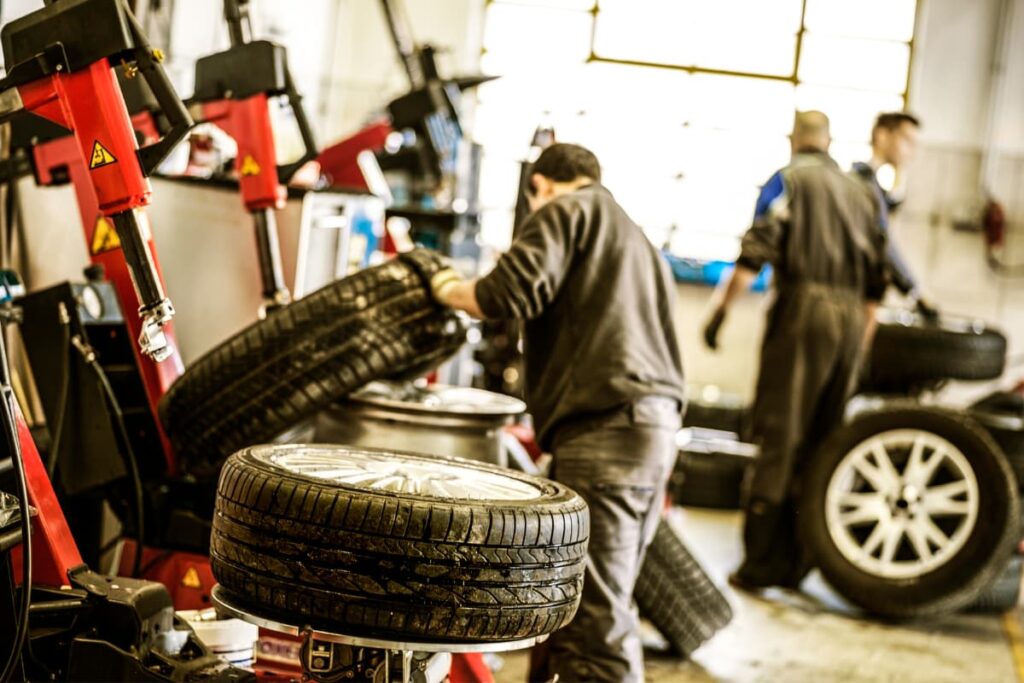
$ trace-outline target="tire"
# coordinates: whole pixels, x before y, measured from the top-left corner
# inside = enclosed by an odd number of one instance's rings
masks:
[[[869,363],[868,386],[879,389],[900,388],[917,383],[947,380],[984,380],[998,378],[1004,372],[1007,343],[1005,336],[997,330],[954,318],[943,318],[935,323],[927,323],[914,314],[885,311],[879,314],[879,324],[874,341]]]
[[[683,421],[683,427],[694,427],[732,432],[742,435],[746,433],[750,415],[749,406],[742,405],[737,402],[721,403],[707,403],[699,401],[690,401],[687,406]]]
[[[1003,569],[1019,537],[1019,500],[1012,471],[991,437],[970,418],[962,414],[910,404],[894,404],[879,412],[865,413],[838,429],[807,464],[800,507],[801,533],[816,562],[831,585],[846,598],[870,612],[887,618],[906,619],[952,612],[973,602]],[[898,528],[892,535],[896,542],[878,545],[876,541],[885,537],[883,523],[912,524],[919,531],[928,519],[942,535],[908,534]],[[925,444],[920,456],[934,471],[920,479],[911,473],[925,471],[908,465],[915,443]],[[872,447],[881,442],[896,475],[883,476],[884,462]],[[940,501],[942,484],[964,489]],[[861,521],[844,523],[839,517],[860,511]],[[923,552],[914,545],[912,536],[926,548]],[[891,558],[884,557],[888,544],[892,549]],[[871,485],[865,473],[880,483]],[[941,505],[947,508],[943,514],[935,509]],[[844,493],[853,492],[842,505]]]
[[[194,362],[160,401],[160,416],[183,470],[200,479],[214,479],[225,457],[245,446],[268,441],[370,381],[434,367],[457,350],[465,340],[465,329],[454,313],[435,306],[423,281],[425,265],[442,266],[440,256],[418,249],[415,267],[407,260],[397,259],[330,284],[254,323]]]
[[[662,519],[642,565],[634,591],[634,596],[642,616],[648,619],[668,641],[673,654],[688,659],[700,646],[731,621],[733,614],[729,603],[695,560],[667,520]]]
[[[1024,570],[1024,558],[1016,556],[1011,558],[1009,562],[993,583],[970,605],[969,609],[974,612],[997,613],[1005,612],[1016,608],[1020,601],[1022,574]]]
[[[754,460],[749,452],[752,446],[738,441],[715,440],[711,441],[696,440],[681,449],[670,482],[670,494],[674,504],[686,507],[698,507],[716,509],[737,509],[741,507],[743,484],[748,469]]]
[[[577,610],[583,581],[589,526],[587,506],[576,493],[560,484],[478,462],[381,450],[319,445],[272,445],[247,448],[229,458],[221,474],[211,540],[211,562],[214,576],[235,600],[263,614],[329,631],[383,638],[440,641],[489,642],[521,639],[553,632],[570,621]],[[325,468],[365,474],[383,468],[392,480],[409,475],[405,482],[440,472],[457,495],[432,495],[373,488],[385,478],[367,478],[364,483],[343,483],[310,475]],[[493,494],[495,482],[531,497],[505,500]],[[474,492],[490,490],[490,497]]]

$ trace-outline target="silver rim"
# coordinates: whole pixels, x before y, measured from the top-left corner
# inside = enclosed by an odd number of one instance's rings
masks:
[[[834,472],[826,491],[825,510],[829,533],[840,553],[855,566],[870,574],[889,579],[904,579],[918,577],[945,564],[963,548],[976,524],[979,506],[978,484],[974,471],[964,454],[946,439],[924,430],[904,429],[880,433],[862,442],[845,455]]]
[[[366,451],[319,448],[307,446],[298,446],[269,453],[254,453],[255,457],[292,473],[368,490],[422,495],[450,499],[521,501],[536,499],[542,494],[537,486],[508,476],[438,460],[420,459],[401,455]]]

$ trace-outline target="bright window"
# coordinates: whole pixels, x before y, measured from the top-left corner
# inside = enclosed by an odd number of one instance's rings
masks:
[[[604,183],[657,245],[666,244],[680,256],[731,260],[749,223],[759,186],[789,159],[788,133],[796,109],[822,109],[832,118],[833,154],[843,167],[868,155],[871,122],[878,112],[903,108],[917,0],[525,0],[489,0],[487,8],[482,69],[503,77],[479,88],[472,133],[484,147],[481,195],[484,241],[501,249],[510,243],[518,174],[534,131],[540,124],[553,125],[558,140],[582,143],[595,151],[605,170]]]

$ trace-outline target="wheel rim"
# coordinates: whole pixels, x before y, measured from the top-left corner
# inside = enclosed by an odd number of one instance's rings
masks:
[[[257,458],[292,473],[368,490],[423,495],[439,498],[481,500],[521,501],[537,499],[542,491],[535,485],[501,474],[439,460],[422,459],[396,454],[355,450],[329,449],[301,446],[286,450],[267,453],[253,453]]]
[[[949,562],[964,546],[976,525],[980,499],[976,475],[966,456],[948,440],[925,430],[905,429],[880,433],[860,443],[845,455],[833,473],[826,492],[825,511],[829,534],[843,557],[864,572],[887,579],[906,579],[921,576]]]

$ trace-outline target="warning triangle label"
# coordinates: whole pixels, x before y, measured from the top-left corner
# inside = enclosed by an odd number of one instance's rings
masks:
[[[117,162],[117,159],[96,139],[93,147],[89,167],[91,170],[112,164]]]
[[[100,217],[97,222],[95,227],[90,246],[90,251],[92,255],[96,255],[119,248],[121,245],[120,240],[115,229],[109,220],[104,217]]]
[[[189,566],[181,580],[182,587],[197,589],[202,588],[202,584],[201,579],[195,567],[193,566]]]
[[[240,175],[244,177],[259,175],[261,168],[252,155],[246,155],[244,158],[240,168]]]

